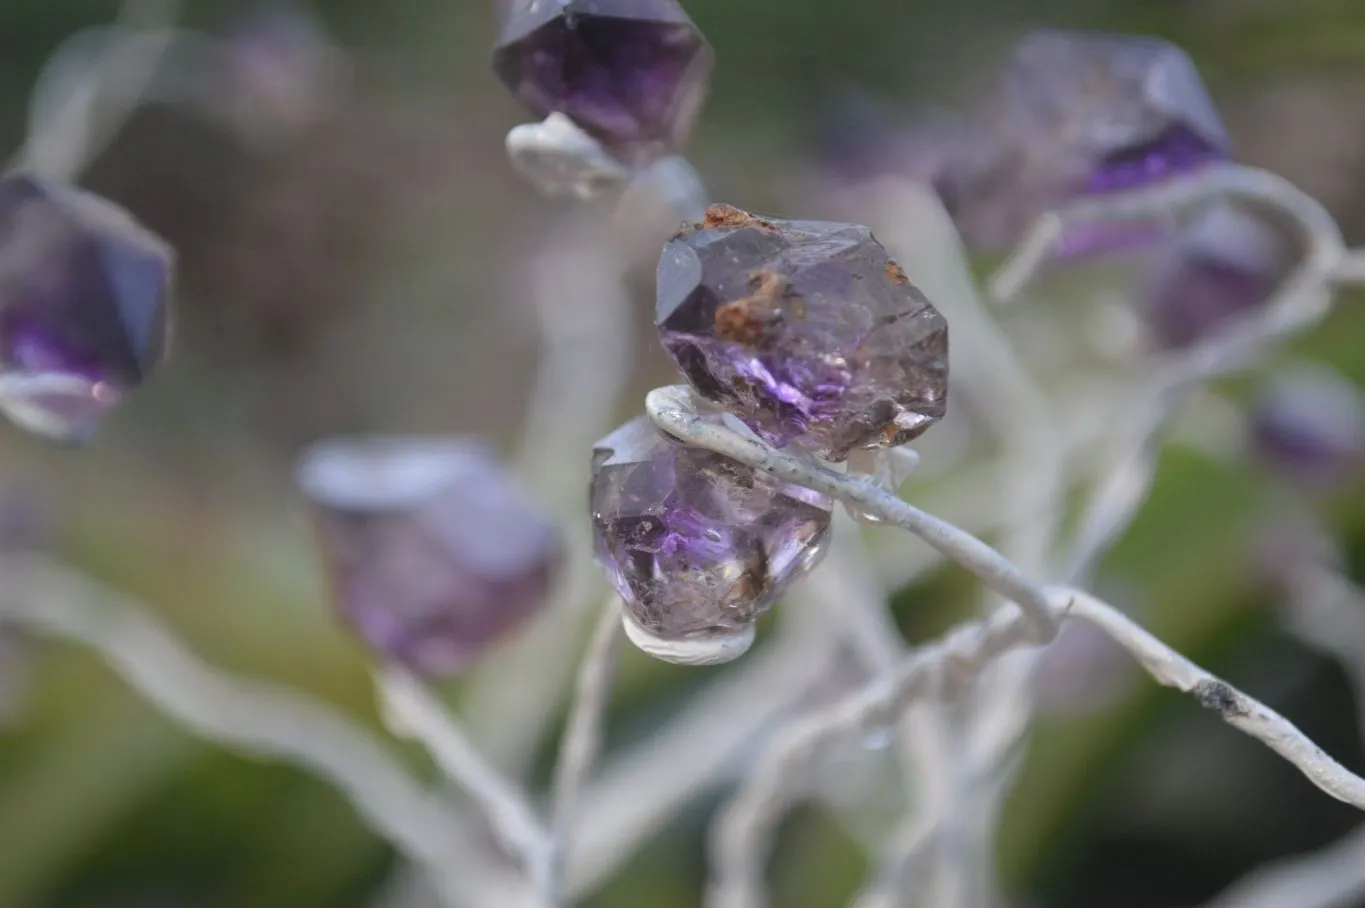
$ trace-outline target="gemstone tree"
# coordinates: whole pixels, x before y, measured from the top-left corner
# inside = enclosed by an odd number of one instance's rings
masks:
[[[659,267],[656,321],[664,344],[691,385],[702,396],[725,407],[767,442],[780,446],[791,444],[843,461],[853,449],[896,446],[915,438],[945,414],[948,373],[946,323],[865,227],[840,223],[766,220],[721,204],[709,209],[704,220],[686,227],[665,246]]]
[[[831,501],[823,495],[798,487],[704,449],[686,446],[658,431],[646,417],[638,417],[599,442],[594,448],[590,497],[596,556],[626,606],[628,631],[641,647],[671,661],[703,663],[735,658],[752,642],[754,621],[823,556],[831,525]]]
[[[168,329],[168,308],[174,257],[169,247],[119,208],[88,193],[29,174],[13,173],[0,178],[0,409],[25,429],[62,440],[83,440],[94,430],[103,415],[144,380],[165,354]]]
[[[377,654],[426,675],[444,675],[457,672],[543,605],[562,555],[561,535],[483,445],[460,439],[420,438],[372,438],[323,441],[309,450],[300,461],[298,479],[309,500],[339,612]]]
[[[1135,188],[1191,172],[1229,156],[1229,142],[1219,116],[1190,57],[1178,47],[1156,38],[1045,30],[1028,34],[1017,44],[994,89],[975,117],[975,127],[934,181],[966,240],[975,248],[996,249],[1010,246],[1036,217],[1079,196]],[[1108,246],[1151,233],[1129,229],[1119,233],[1093,229],[1071,239],[1065,249],[1074,254]]]
[[[676,149],[687,137],[705,98],[711,66],[710,47],[676,0],[512,0],[494,57],[494,69],[511,91],[542,115],[562,113],[627,163],[639,165]]]

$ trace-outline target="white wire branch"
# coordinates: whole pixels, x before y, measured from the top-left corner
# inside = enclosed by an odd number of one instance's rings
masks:
[[[549,887],[553,896],[563,889],[563,861],[567,843],[573,831],[582,799],[582,790],[592,771],[601,749],[605,716],[609,704],[622,633],[620,600],[613,595],[603,610],[580,664],[574,695],[556,765],[551,805]]]
[[[548,834],[521,790],[486,761],[461,727],[423,682],[403,669],[391,667],[376,672],[376,687],[385,724],[395,736],[420,742],[443,772],[463,790],[478,807],[501,845],[518,860],[534,888],[550,903],[550,868],[551,850]]]
[[[473,891],[473,878],[461,872],[472,847],[456,826],[450,804],[418,783],[374,737],[329,706],[295,691],[235,676],[206,665],[139,603],[96,585],[41,558],[7,555],[0,563],[4,584],[0,596],[0,618],[32,632],[88,646],[148,702],[194,736],[254,758],[279,760],[293,764],[338,788],[369,826],[429,873],[450,906],[477,904],[490,893]]]
[[[1006,559],[983,542],[916,509],[873,484],[768,448],[759,442],[700,419],[686,389],[672,387],[650,392],[647,411],[658,426],[686,443],[702,447],[841,500],[853,500],[859,508],[918,534],[1013,602],[979,623],[966,625],[908,657],[896,671],[878,679],[838,705],[792,727],[779,736],[717,820],[711,843],[713,877],[708,904],[715,908],[755,908],[765,904],[762,874],[772,833],[788,797],[785,782],[800,764],[842,737],[895,722],[909,704],[949,682],[966,684],[997,656],[1033,641],[1040,620],[1020,603],[1021,598],[1042,611],[1043,626],[1051,628],[1070,614],[1096,625],[1131,653],[1157,681],[1193,695],[1203,706],[1215,710],[1230,725],[1258,739],[1296,766],[1310,781],[1332,796],[1365,810],[1365,781],[1346,770],[1277,713],[1185,659],[1111,606],[1083,592],[1066,588],[1047,589],[1028,579]]]
[[[890,524],[904,528],[976,575],[983,583],[1019,605],[1026,616],[1030,638],[1045,643],[1055,635],[1056,621],[1041,591],[1002,555],[980,540],[886,492],[878,482],[856,475],[845,475],[771,448],[758,441],[701,419],[687,387],[671,386],[650,391],[645,406],[652,420],[662,430],[686,442],[716,452],[847,503]]]
[[[1182,212],[1214,199],[1225,197],[1265,205],[1285,214],[1301,228],[1307,244],[1305,269],[1317,283],[1336,279],[1340,268],[1343,279],[1355,275],[1358,269],[1345,270],[1345,263],[1357,261],[1354,257],[1348,258],[1340,230],[1332,216],[1319,201],[1276,173],[1239,165],[1227,164],[1208,167],[1191,176],[1150,187],[1089,197],[1040,217],[1026,233],[1018,248],[988,284],[991,297],[999,303],[1016,299],[1054,256],[1068,233],[1083,225],[1108,222],[1148,219]]]

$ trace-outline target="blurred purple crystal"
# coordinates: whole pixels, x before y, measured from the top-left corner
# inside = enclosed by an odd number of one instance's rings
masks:
[[[493,66],[507,87],[542,116],[557,112],[565,115],[629,164],[641,164],[676,149],[687,137],[706,96],[712,58],[708,44],[676,0],[518,0],[508,6]]]
[[[594,446],[590,501],[597,559],[622,597],[633,621],[647,632],[663,639],[690,639],[725,636],[747,628],[823,556],[831,526],[832,504],[825,496],[787,483],[704,449],[686,446],[658,431],[646,417],[637,417]]]
[[[377,654],[428,676],[456,673],[543,605],[563,553],[559,531],[482,444],[460,439],[424,438],[367,438],[323,441],[312,447],[300,461],[298,480],[310,501],[322,552],[340,613]]]
[[[1259,460],[1290,480],[1309,486],[1330,486],[1353,478],[1365,462],[1365,395],[1343,376],[1325,367],[1303,364],[1284,369],[1269,378],[1253,405],[1249,426],[1251,448]]]
[[[935,183],[970,246],[998,250],[1013,244],[1033,219],[1078,197],[1135,188],[1187,174],[1228,157],[1230,147],[1222,122],[1190,57],[1178,47],[1156,38],[1047,30],[1030,33],[1019,42],[977,118],[974,135],[940,171]],[[1092,227],[1064,242],[1067,253],[1080,254],[1152,236],[1153,230]]]
[[[841,461],[854,449],[901,445],[922,433],[945,413],[948,374],[946,322],[864,226],[840,223],[766,220],[727,206],[714,205],[701,222],[686,226],[664,249],[659,268],[656,320],[664,345],[698,394],[724,406],[766,441],[779,446],[792,444]]]
[[[88,193],[29,174],[13,173],[0,178],[0,408],[22,428],[62,440],[84,440],[106,412],[142,382],[162,358],[166,347],[173,253],[164,242],[135,222],[125,211]]]
[[[1201,215],[1178,234],[1156,264],[1143,298],[1145,318],[1155,341],[1167,348],[1182,348],[1210,338],[1223,327],[1265,303],[1294,265],[1287,238],[1268,222],[1243,209],[1227,204],[1218,204]]]

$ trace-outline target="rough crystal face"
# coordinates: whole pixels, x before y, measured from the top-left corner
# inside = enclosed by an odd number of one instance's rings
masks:
[[[540,114],[563,113],[628,163],[640,164],[673,150],[687,138],[706,95],[711,65],[710,47],[676,0],[516,0],[510,5],[494,59],[494,69],[509,89]]]
[[[1220,204],[1201,215],[1180,232],[1156,265],[1143,298],[1143,314],[1155,341],[1166,348],[1184,348],[1214,336],[1225,326],[1262,305],[1278,287],[1294,264],[1287,237],[1263,219],[1232,205]]]
[[[1365,459],[1365,395],[1344,377],[1325,367],[1301,365],[1280,372],[1267,381],[1253,407],[1249,430],[1253,450],[1260,461],[1290,480],[1309,486],[1328,486],[1343,482],[1359,474]]]
[[[1029,34],[1020,41],[976,120],[975,131],[938,173],[935,184],[969,244],[978,249],[999,249],[1012,245],[1035,218],[1078,197],[1136,188],[1191,172],[1229,156],[1229,144],[1222,122],[1190,57],[1178,47],[1156,38],[1047,30]],[[1066,239],[1065,252],[1080,254],[1152,237],[1152,230],[1090,228]]]
[[[561,539],[555,526],[482,445],[459,439],[421,438],[372,438],[321,442],[307,452],[299,464],[299,482],[308,497],[336,603],[343,617],[376,653],[429,676],[455,673],[538,610],[545,600],[563,553]]]
[[[685,227],[664,249],[659,267],[656,321],[665,347],[698,394],[725,407],[767,442],[780,446],[792,444],[841,461],[854,449],[901,445],[917,436],[945,414],[948,374],[946,321],[897,267],[867,228],[851,224],[767,220],[718,204],[698,223]]]
[[[78,441],[93,431],[103,414],[143,381],[161,359],[166,348],[173,254],[165,243],[137,224],[126,212],[90,194],[31,175],[18,173],[0,177],[0,408],[23,428],[60,439]]]
[[[781,597],[790,584],[816,564],[824,552],[831,527],[831,502],[824,496],[790,484],[703,449],[689,447],[659,432],[645,416],[624,425],[594,447],[590,497],[596,556],[636,623],[657,637],[676,640],[727,635],[746,627]]]

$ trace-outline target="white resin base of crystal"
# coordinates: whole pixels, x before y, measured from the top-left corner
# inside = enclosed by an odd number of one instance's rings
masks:
[[[693,666],[715,665],[730,662],[747,652],[755,641],[756,629],[752,624],[730,635],[691,639],[668,639],[657,637],[639,625],[628,612],[623,612],[622,621],[626,635],[634,645],[646,653],[661,660],[675,664]]]

